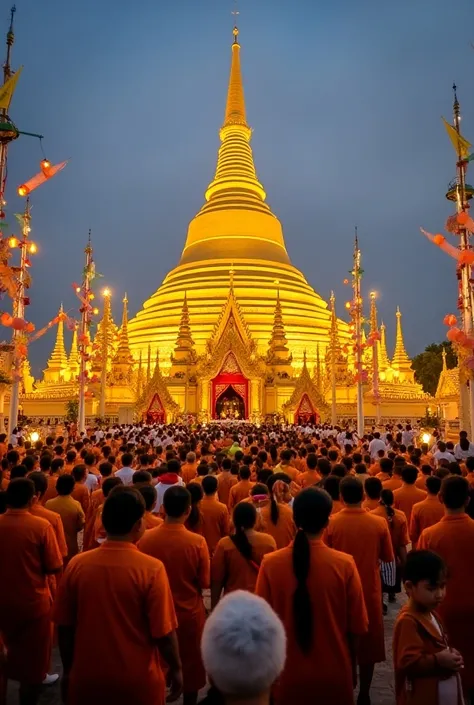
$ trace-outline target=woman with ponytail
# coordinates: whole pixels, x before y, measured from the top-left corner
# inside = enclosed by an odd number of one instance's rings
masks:
[[[272,536],[275,540],[278,549],[287,547],[294,538],[296,533],[296,528],[293,518],[293,512],[289,504],[292,498],[289,486],[289,482],[279,479],[279,473],[269,478],[267,485],[270,493],[270,502],[261,508],[260,513],[262,530]]]
[[[326,491],[312,487],[305,489],[295,498],[293,508],[297,531],[293,544],[263,559],[257,582],[256,593],[268,602],[283,622],[287,636],[287,659],[275,693],[275,705],[312,705],[316,702],[326,705],[352,705],[355,680],[354,642],[356,637],[365,633],[368,627],[368,619],[360,580],[353,558],[347,554],[331,549],[323,543],[322,536],[329,522],[333,502]]]
[[[370,513],[383,517],[387,521],[391,538],[395,560],[391,563],[381,563],[382,588],[383,592],[388,594],[389,602],[395,602],[396,598],[396,594],[401,592],[401,576],[407,557],[407,546],[410,542],[407,520],[406,516],[404,512],[393,507],[394,501],[394,497],[393,492],[389,489],[383,489],[381,493],[379,506]],[[388,610],[384,604],[383,610],[385,614]]]
[[[218,543],[211,564],[211,607],[214,608],[219,601],[222,591],[226,594],[235,590],[246,590],[250,592],[254,592],[260,564],[264,555],[276,550],[276,543],[271,535],[255,530],[257,519],[257,510],[252,502],[242,501],[235,507],[232,518],[234,530],[233,535],[222,538]]]

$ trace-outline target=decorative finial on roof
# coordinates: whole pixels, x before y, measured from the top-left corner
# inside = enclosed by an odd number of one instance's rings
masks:
[[[240,13],[238,9],[238,7],[237,0],[235,0],[234,5],[234,9],[232,10],[232,14],[234,18],[233,37],[234,35],[234,44],[238,44],[238,40],[239,30],[237,24],[238,23],[238,19],[237,19]]]

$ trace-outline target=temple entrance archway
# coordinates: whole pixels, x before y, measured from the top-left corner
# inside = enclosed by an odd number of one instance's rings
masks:
[[[161,424],[166,422],[166,416],[165,411],[158,394],[155,393],[146,412],[145,411],[144,417],[145,423],[150,424]]]
[[[309,424],[319,423],[320,419],[320,415],[311,402],[307,394],[304,394],[301,399],[300,403],[295,413],[294,423],[300,425],[311,423]]]
[[[212,418],[217,419],[248,419],[249,397],[249,380],[244,376],[233,352],[229,352],[222,365],[220,373],[212,380],[211,399],[211,408]]]

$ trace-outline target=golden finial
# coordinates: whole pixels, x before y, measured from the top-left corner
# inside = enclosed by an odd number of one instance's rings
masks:
[[[127,294],[125,291],[124,298],[122,299],[122,303],[124,304],[128,304],[128,299]]]
[[[233,15],[234,19],[233,35],[234,37],[234,44],[238,44],[238,40],[239,30],[237,26],[237,19],[240,13],[238,9],[238,7],[237,0],[235,0],[234,5],[234,9],[233,9],[231,14]]]

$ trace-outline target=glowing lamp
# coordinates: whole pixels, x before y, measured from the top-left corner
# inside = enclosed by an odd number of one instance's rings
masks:
[[[422,434],[422,441],[424,444],[428,444],[429,443],[431,438],[431,434],[425,432],[425,433]]]
[[[18,186],[18,195],[22,197],[27,196],[30,190],[25,184]]]
[[[49,160],[45,158],[40,162],[40,166],[43,171],[46,170],[48,170],[51,166],[51,164]]]
[[[95,299],[95,294],[92,292],[91,291],[88,295],[88,296],[91,301]]]
[[[80,293],[81,291],[81,287],[77,286],[79,287],[76,287],[75,291],[77,292],[75,293]]]
[[[97,307],[93,309],[93,314],[97,315],[99,313],[99,309]]]
[[[375,291],[371,291],[370,294],[370,298],[375,299],[377,295]]]
[[[35,254],[37,251],[37,245],[33,242],[32,241],[29,245],[28,250],[31,254]]]
[[[346,302],[345,304],[345,308],[348,309],[352,308],[351,307],[351,302]]]
[[[105,297],[109,297],[111,294],[111,290],[107,287],[103,289],[102,294]]]
[[[18,246],[19,245],[19,241],[18,240],[15,236],[11,236],[8,240],[8,244],[10,248],[14,248]]]
[[[36,431],[35,431],[30,434],[30,441],[34,443],[35,443],[39,440],[40,436],[40,434]]]

